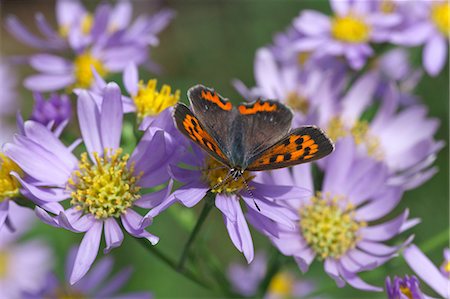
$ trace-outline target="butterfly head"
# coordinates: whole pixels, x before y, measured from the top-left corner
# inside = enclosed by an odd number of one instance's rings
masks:
[[[244,171],[243,169],[235,168],[230,168],[229,173],[231,177],[234,181],[238,181],[244,175]]]

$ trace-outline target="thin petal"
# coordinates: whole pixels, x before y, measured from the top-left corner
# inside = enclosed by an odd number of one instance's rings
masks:
[[[106,247],[104,250],[105,254],[110,252],[113,248],[119,247],[122,243],[124,236],[122,231],[116,220],[111,218],[109,218],[105,220],[104,234],[105,235]]]
[[[173,186],[173,180],[170,180],[166,187],[158,191],[149,193],[142,195],[142,197],[137,200],[136,200],[134,204],[142,208],[144,208],[148,209],[153,208],[162,203],[169,196]]]
[[[30,62],[29,60],[30,65],[38,71],[41,72],[54,75],[63,75],[72,72],[73,67],[71,63],[65,59],[61,57],[55,55],[47,54],[37,54],[30,57]]]
[[[115,82],[110,83],[105,87],[103,96],[102,107],[100,114],[100,130],[102,141],[103,148],[114,149],[112,150],[119,148],[122,129],[123,113],[121,96],[121,92],[119,87]]]
[[[250,232],[248,226],[241,209],[239,202],[236,197],[232,196],[230,197],[217,194],[216,197],[215,205],[223,214],[223,216],[229,235],[233,243],[237,249],[243,253],[249,263],[253,260],[254,254],[253,243]]]
[[[24,86],[28,89],[34,91],[42,92],[46,92],[58,90],[66,87],[74,83],[75,79],[72,74],[58,75],[37,74],[39,75],[33,75],[26,78],[24,82]]]
[[[424,60],[424,66],[426,71],[432,76],[438,75],[444,66],[447,59],[448,45],[448,41],[442,35],[435,34],[426,44],[424,48],[423,58]]]
[[[92,160],[95,161],[92,153],[95,152],[102,154],[103,152],[103,147],[101,142],[100,131],[100,113],[93,99],[87,91],[82,91],[78,98],[77,108],[80,128],[83,139]]]
[[[75,259],[73,270],[70,277],[70,283],[72,285],[78,281],[88,272],[96,257],[98,252],[102,233],[103,223],[97,220],[90,229],[86,233],[82,241],[78,250],[77,255]]]
[[[135,96],[137,94],[138,88],[138,84],[139,80],[138,75],[138,71],[136,66],[134,63],[130,63],[126,68],[124,72],[123,77],[124,84],[128,92],[131,96]]]

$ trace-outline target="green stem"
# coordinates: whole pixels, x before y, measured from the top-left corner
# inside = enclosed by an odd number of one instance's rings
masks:
[[[212,288],[208,283],[204,281],[199,278],[192,272],[187,269],[179,269],[177,266],[176,262],[172,260],[166,255],[155,247],[156,246],[149,245],[148,241],[146,239],[140,238],[135,238],[145,249],[153,254],[157,257],[168,266],[188,279],[201,286],[205,288],[206,289],[211,290]]]
[[[205,204],[201,213],[193,230],[190,235],[188,240],[184,247],[183,251],[178,264],[178,270],[183,270],[184,266],[184,265],[189,254],[190,247],[191,247],[195,239],[207,217],[209,213],[214,206],[214,201],[215,197],[214,194],[209,192],[210,193],[207,193],[204,199]]]

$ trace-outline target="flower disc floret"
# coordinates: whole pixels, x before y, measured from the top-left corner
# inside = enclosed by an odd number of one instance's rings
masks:
[[[98,219],[103,219],[111,217],[119,218],[126,210],[132,206],[134,201],[140,198],[139,190],[142,188],[137,184],[142,174],[134,175],[134,163],[128,166],[129,154],[122,155],[122,149],[119,148],[113,152],[105,148],[102,158],[98,153],[93,153],[95,164],[89,161],[87,153],[82,154],[78,169],[74,171],[69,182],[69,187],[72,191],[72,197],[71,204],[86,213],[90,213]]]
[[[6,156],[2,153],[0,153],[0,202],[6,198],[14,197],[19,195],[20,183],[12,176],[9,174],[13,171],[17,173],[21,176],[23,175],[23,171],[19,167],[19,166]]]
[[[0,251],[0,279],[4,278],[8,272],[8,259],[9,261],[8,253],[4,251]]]
[[[449,37],[450,35],[450,5],[446,0],[445,2],[436,4],[433,5],[431,9],[431,19],[439,31],[443,33],[445,36]]]
[[[337,259],[356,246],[356,244],[359,239],[358,230],[367,224],[363,222],[359,222],[354,219],[355,213],[355,207],[349,203],[345,203],[344,197],[332,197],[328,195],[324,196],[319,192],[311,198],[309,203],[301,207],[299,212],[300,216],[300,230],[303,237],[311,248],[315,251],[319,258],[323,260],[330,257]]]
[[[332,21],[331,29],[331,33],[334,38],[341,41],[349,43],[363,43],[368,41],[370,37],[370,33],[371,29],[369,25],[365,23],[363,19],[359,17],[352,15],[349,15],[341,17],[334,17]]]
[[[336,117],[331,119],[328,126],[327,131],[328,136],[334,141],[347,136],[353,136],[354,142],[358,145],[364,145],[367,151],[368,155],[378,160],[382,160],[384,156],[380,143],[380,141],[378,137],[371,134],[368,122],[363,120],[357,121],[354,124],[351,128],[347,128],[341,119]]]
[[[94,74],[91,68],[94,68],[99,75],[103,77],[108,74],[107,70],[103,64],[99,59],[95,57],[89,52],[84,52],[76,57],[74,61],[74,73],[76,81],[75,86],[81,88],[89,88],[94,80]]]
[[[211,192],[215,193],[224,194],[235,194],[247,187],[249,182],[254,178],[248,171],[244,171],[243,175],[234,180],[229,174],[229,169],[223,165],[212,158],[208,157],[206,159],[206,165],[202,171],[203,179],[209,186],[211,188]]]
[[[296,111],[302,112],[303,114],[307,114],[309,110],[309,103],[307,99],[296,92],[290,92],[287,96],[286,101],[287,105]]]
[[[148,116],[153,116],[157,115],[167,108],[175,105],[179,101],[180,97],[180,91],[176,90],[174,94],[170,93],[173,91],[169,85],[163,85],[160,91],[157,91],[157,79],[152,79],[148,81],[147,85],[144,85],[143,81],[139,81],[138,92],[133,98],[136,107],[136,111],[139,121]]]
[[[283,298],[288,298],[292,296],[293,294],[294,285],[295,281],[293,276],[288,273],[284,272],[280,272],[274,276],[270,282],[268,289],[268,293],[272,294],[277,295]]]

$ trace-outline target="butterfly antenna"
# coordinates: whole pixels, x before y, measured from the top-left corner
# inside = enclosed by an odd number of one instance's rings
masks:
[[[255,200],[255,198],[252,191],[251,190],[244,176],[242,176],[244,184],[246,187],[247,191],[251,197],[253,201],[255,206],[260,213],[261,211],[261,210],[257,204]]]

